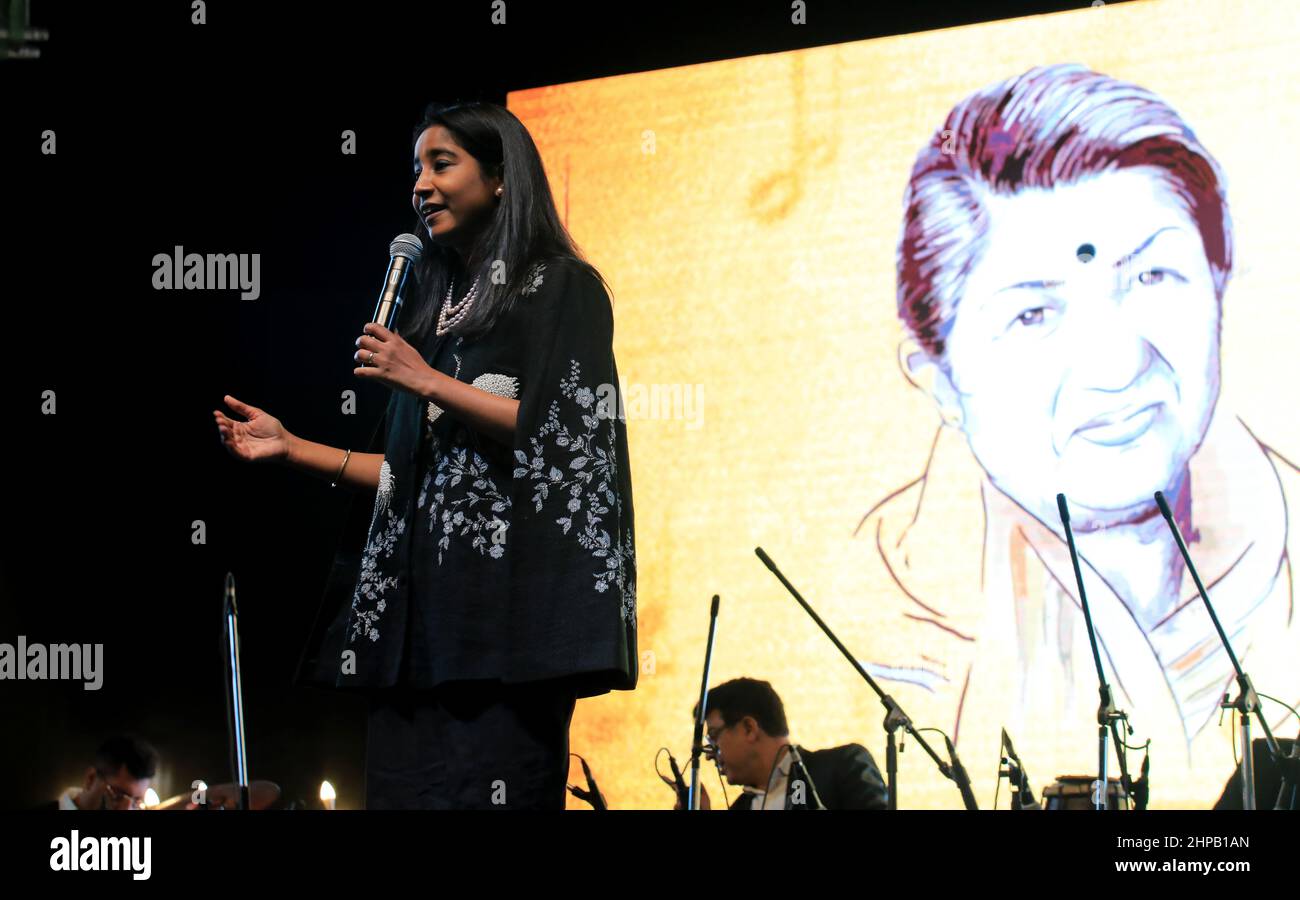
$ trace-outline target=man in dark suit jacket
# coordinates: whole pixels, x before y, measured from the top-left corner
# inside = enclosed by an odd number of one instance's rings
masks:
[[[868,810],[889,808],[887,788],[875,763],[868,750],[860,744],[852,743],[821,750],[809,750],[797,747],[803,765],[792,761],[793,777],[787,776],[784,809]],[[731,804],[730,809],[745,809],[773,807],[775,799],[753,791],[745,791]],[[783,760],[778,760],[778,769],[784,769]]]
[[[729,809],[837,809],[888,809],[888,792],[881,774],[868,749],[856,743],[820,750],[808,750],[791,743],[782,701],[768,682],[740,677],[709,690],[706,703],[707,751],[729,783],[741,785],[747,789]]]

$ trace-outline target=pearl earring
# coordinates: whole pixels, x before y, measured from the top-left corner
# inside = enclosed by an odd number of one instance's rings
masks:
[[[501,196],[503,193],[503,189],[504,188],[500,187],[496,190],[496,196]]]

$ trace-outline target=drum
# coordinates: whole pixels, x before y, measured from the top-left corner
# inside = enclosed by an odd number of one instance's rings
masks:
[[[1057,777],[1056,783],[1043,789],[1042,807],[1047,810],[1095,810],[1093,795],[1093,786],[1097,780],[1096,775],[1063,775]],[[1130,800],[1121,782],[1114,778],[1108,778],[1106,809],[1111,810],[1131,810]]]

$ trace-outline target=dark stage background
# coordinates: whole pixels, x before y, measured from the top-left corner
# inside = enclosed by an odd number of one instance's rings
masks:
[[[31,23],[50,32],[39,59],[0,62],[4,298],[7,317],[4,536],[0,552],[0,642],[103,643],[104,683],[98,692],[67,682],[0,681],[0,770],[10,773],[0,807],[29,808],[78,781],[97,743],[110,733],[132,729],[154,742],[164,757],[158,788],[163,797],[186,788],[192,778],[229,781],[219,621],[224,574],[233,570],[239,587],[250,773],[279,782],[289,797],[311,803],[322,778],[335,782],[341,809],[361,806],[364,721],[358,699],[290,687],[290,678],[316,609],[347,506],[348,494],[283,468],[240,465],[222,449],[210,414],[226,392],[268,411],[301,436],[337,446],[362,446],[384,410],[387,389],[359,384],[352,374],[353,342],[372,312],[392,235],[416,228],[409,203],[411,131],[428,101],[475,98],[503,103],[509,90],[1080,7],[1075,3],[809,4],[807,26],[791,26],[789,2],[644,5],[510,2],[507,26],[490,25],[491,2],[339,5],[207,3],[207,25],[192,25],[190,3],[63,4],[35,1]],[[154,291],[152,257],[178,245],[197,253],[261,253],[261,298],[241,301],[237,292]],[[358,415],[340,414],[340,393],[358,390]],[[339,152],[344,129],[357,132],[357,154]],[[57,415],[40,414],[45,389],[57,394]],[[56,132],[57,155],[40,153],[45,129]],[[193,520],[206,522],[206,544],[191,543]]]

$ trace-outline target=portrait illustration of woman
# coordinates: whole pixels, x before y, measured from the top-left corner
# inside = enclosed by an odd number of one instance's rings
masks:
[[[1041,782],[1064,772],[1095,772],[1097,680],[1078,593],[1054,498],[1066,494],[1107,677],[1140,742],[1148,738],[1164,781],[1209,806],[1233,770],[1230,723],[1216,725],[1224,692],[1235,691],[1230,663],[1152,496],[1165,492],[1225,629],[1256,684],[1290,704],[1300,696],[1287,531],[1287,498],[1300,489],[1296,468],[1220,405],[1220,327],[1233,264],[1233,236],[1223,172],[1175,111],[1149,90],[1071,64],[1040,67],[974,93],[956,105],[916,160],[906,191],[897,263],[897,307],[906,334],[899,358],[907,378],[930,398],[943,418],[923,474],[871,508],[854,533],[899,591],[888,652],[870,658],[873,674],[908,685],[944,728],[954,728],[964,757],[994,759],[1004,725]],[[983,533],[983,546],[954,552],[946,534]],[[1288,712],[1269,702],[1264,713],[1280,728]]]

